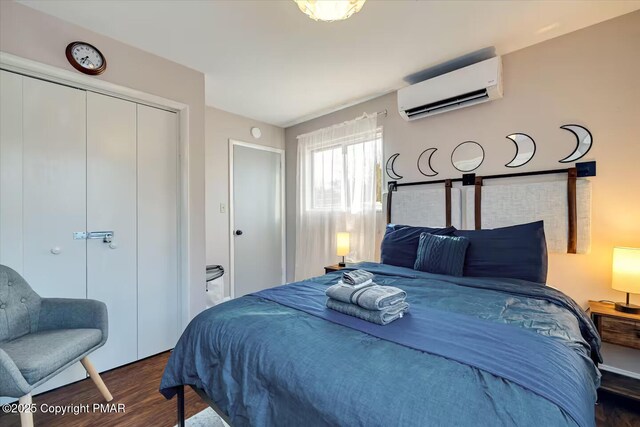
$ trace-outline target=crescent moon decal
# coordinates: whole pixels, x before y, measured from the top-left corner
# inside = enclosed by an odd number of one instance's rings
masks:
[[[431,164],[431,160],[434,154],[438,149],[436,148],[429,148],[421,153],[417,161],[417,165],[419,172],[425,176],[431,177],[438,175],[439,172],[434,170]],[[424,167],[428,172],[423,171],[423,167],[421,167],[421,160],[426,153],[430,153],[425,157],[425,162],[423,162]]]
[[[561,163],[568,163],[576,161],[583,157],[591,148],[593,141],[592,135],[587,128],[578,125],[572,124],[568,124],[560,127],[560,128],[571,132],[575,135],[577,140],[577,144],[575,149],[570,155],[563,159],[558,161]]]
[[[516,147],[516,153],[512,160],[505,165],[507,167],[514,168],[522,166],[530,161],[534,157],[536,150],[536,145],[534,140],[529,135],[522,133],[516,133],[506,136],[506,138],[512,141]]]
[[[403,176],[398,175],[395,171],[394,169],[394,165],[395,161],[400,154],[399,153],[395,153],[389,157],[386,163],[385,169],[388,176],[392,179],[398,180],[403,178]]]

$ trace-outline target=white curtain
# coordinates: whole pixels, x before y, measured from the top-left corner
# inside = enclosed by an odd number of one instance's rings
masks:
[[[322,274],[324,266],[337,263],[339,258],[336,254],[336,233],[341,232],[350,232],[350,252],[346,261],[376,261],[376,240],[377,224],[381,219],[382,187],[382,130],[377,127],[377,113],[365,116],[334,126],[298,136],[296,249],[295,279],[300,280]]]

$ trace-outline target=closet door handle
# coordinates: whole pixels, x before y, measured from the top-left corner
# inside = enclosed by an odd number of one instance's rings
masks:
[[[73,235],[74,240],[95,239],[102,239],[104,243],[111,243],[113,239],[114,233],[113,231],[96,231],[94,232],[74,232]]]
[[[241,236],[243,233],[243,231],[241,230],[237,230],[233,233],[237,236]]]
[[[111,243],[113,239],[114,233],[113,231],[94,231],[96,232],[91,232],[87,233],[87,239],[102,239],[104,243]]]

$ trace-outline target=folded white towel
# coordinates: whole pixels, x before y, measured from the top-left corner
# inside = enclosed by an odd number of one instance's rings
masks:
[[[369,286],[373,284],[373,281],[374,280],[370,279],[358,285],[353,285],[346,283],[344,283],[341,279],[337,284],[339,285],[346,286],[350,288],[355,290],[363,288]]]

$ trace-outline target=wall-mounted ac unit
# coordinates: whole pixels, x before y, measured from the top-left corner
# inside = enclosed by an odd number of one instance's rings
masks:
[[[502,82],[502,68],[501,57],[494,57],[415,84],[398,90],[397,96],[399,113],[405,120],[409,121],[473,105],[503,97]]]

